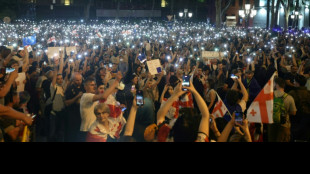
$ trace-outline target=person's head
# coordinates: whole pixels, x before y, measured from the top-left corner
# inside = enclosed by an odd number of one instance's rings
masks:
[[[46,77],[51,80],[53,77],[53,75],[54,71],[50,70],[49,69],[46,73]]]
[[[236,90],[231,90],[233,89],[229,90],[228,90],[226,95],[226,99],[229,105],[232,106],[236,105],[240,99],[240,96],[238,91]]]
[[[62,74],[57,74],[56,81],[56,82],[58,85],[62,85],[63,81],[63,77]]]
[[[20,106],[27,106],[27,104],[29,101],[31,97],[29,93],[26,91],[21,92],[19,93],[20,103],[19,101]]]
[[[294,79],[294,83],[295,87],[304,87],[306,85],[307,79],[302,75],[297,74]]]
[[[195,109],[191,108],[182,108],[181,110],[180,108],[179,116],[176,121],[172,129],[172,135],[175,143],[176,142],[192,142],[196,141],[197,137],[197,132],[198,132],[201,119],[201,116],[197,113]]]
[[[79,87],[82,85],[82,75],[80,73],[76,72],[73,74],[72,80],[73,84]]]
[[[14,68],[14,69],[18,69],[19,68],[19,64],[18,61],[17,61],[13,59],[11,59],[7,65],[7,67]]]
[[[110,114],[110,110],[109,106],[103,103],[99,103],[99,104],[95,106],[94,111],[94,113],[98,122],[101,124],[103,124],[108,121],[108,118]]]
[[[90,77],[89,77],[85,80],[84,85],[84,87],[86,91],[86,93],[91,93],[95,94],[96,92],[96,82],[94,78]]]
[[[114,63],[112,66],[112,71],[116,71],[117,69],[117,67],[118,65]]]
[[[105,86],[102,82],[100,83],[101,82],[97,83],[97,89],[98,93],[104,93]]]
[[[132,80],[131,81],[133,85],[137,85],[138,83],[138,76],[135,74],[132,75]]]
[[[298,67],[294,65],[292,65],[291,68],[291,72],[292,74],[296,74],[298,70]]]
[[[247,70],[245,74],[246,78],[248,79],[252,79],[254,75],[254,72],[250,70]]]
[[[208,79],[206,85],[207,88],[210,89],[215,89],[215,83],[213,79]]]
[[[14,108],[18,108],[19,107],[20,99],[20,98],[17,92],[16,91],[8,93],[5,97],[5,104],[6,106],[10,106]]]
[[[25,50],[21,50],[17,52],[19,53],[18,54],[22,57],[24,57],[26,55]]]
[[[275,87],[275,89],[278,90],[284,90],[285,86],[285,80],[279,77],[277,77],[277,79],[276,77],[274,81]]]

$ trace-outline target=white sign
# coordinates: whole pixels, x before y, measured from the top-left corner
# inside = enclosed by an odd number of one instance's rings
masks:
[[[48,58],[52,58],[56,56],[59,56],[59,52],[64,50],[64,47],[48,47],[48,49],[47,54]]]
[[[26,80],[26,76],[24,71],[23,73],[18,73],[18,76],[15,81],[18,82],[17,89],[16,91],[19,92],[23,92],[25,88],[24,80]]]
[[[154,59],[156,60],[147,61],[147,65],[150,73],[152,74],[150,75],[155,75],[161,73],[162,69],[162,65],[161,67],[160,60],[158,59]]]
[[[215,51],[202,51],[202,58],[212,59],[217,58],[219,58],[221,56],[223,59],[224,55],[224,52],[220,52],[219,54],[219,52]],[[220,56],[219,55],[220,53]]]

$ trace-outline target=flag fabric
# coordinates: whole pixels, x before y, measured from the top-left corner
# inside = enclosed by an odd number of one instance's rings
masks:
[[[35,33],[39,33],[40,31],[41,30],[37,27],[35,27],[34,30]]]
[[[26,37],[23,39],[23,44],[24,46],[31,45],[35,45],[36,43],[36,36],[34,33],[34,35]]]
[[[274,78],[276,74],[275,72],[268,82],[260,92],[251,104],[247,111],[247,118],[249,122],[260,123],[273,123],[273,108],[274,90],[273,92],[274,84]]]
[[[181,108],[194,108],[193,98],[191,93],[189,92],[187,92],[184,96],[184,98],[183,96],[179,102],[180,109]]]
[[[48,39],[47,44],[49,44],[53,42],[56,42],[56,40],[55,36],[52,36],[52,37]]]
[[[97,36],[100,38],[102,38],[103,37],[101,33],[99,32],[97,32]]]
[[[227,113],[228,111],[229,115],[231,115],[226,106],[218,94],[217,95],[218,100],[217,102],[214,106],[212,113],[213,116],[214,114],[215,118],[221,117],[224,117]]]

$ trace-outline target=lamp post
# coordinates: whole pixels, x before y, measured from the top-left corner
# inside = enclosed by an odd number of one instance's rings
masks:
[[[251,17],[252,19],[255,15],[256,17],[257,11],[256,9],[255,11],[254,5],[252,9],[251,8],[251,4],[245,4],[245,8],[240,10],[239,11],[239,16],[243,18],[244,19],[246,19],[246,27],[250,26],[249,25],[249,21]]]
[[[193,13],[188,11],[188,9],[184,9],[184,12],[182,11],[179,12],[179,17],[185,19],[192,18],[193,17]]]
[[[295,28],[297,25],[298,27],[298,22],[300,18],[301,20],[303,16],[300,12],[299,14],[299,11],[295,11],[291,14],[291,18],[293,21],[292,27]]]

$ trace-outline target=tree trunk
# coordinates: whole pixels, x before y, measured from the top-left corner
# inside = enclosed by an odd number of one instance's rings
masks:
[[[222,10],[221,8],[221,19],[222,21],[226,19],[223,19],[223,17],[230,6],[232,1],[233,0],[228,0],[230,1],[226,2],[225,6]]]
[[[85,7],[84,14],[85,21],[88,21],[90,16],[90,8],[93,3],[93,0],[89,0],[88,2],[87,0],[87,3]]]
[[[216,28],[221,28],[221,4],[222,0],[217,0],[215,1],[216,13]]]
[[[272,0],[271,11],[271,22],[270,29],[272,29],[274,25],[274,21],[275,23],[274,18],[275,20],[274,15],[275,15],[274,8],[274,4],[275,0]]]
[[[276,26],[278,19],[278,15],[280,3],[281,0],[277,0],[276,9],[274,16],[274,20],[273,18],[274,22],[274,23],[272,27],[270,28],[274,28]]]
[[[267,0],[267,14],[266,25],[266,29],[269,29],[270,17],[270,0]]]
[[[171,5],[170,14],[173,15],[174,4],[174,0],[171,0]]]

